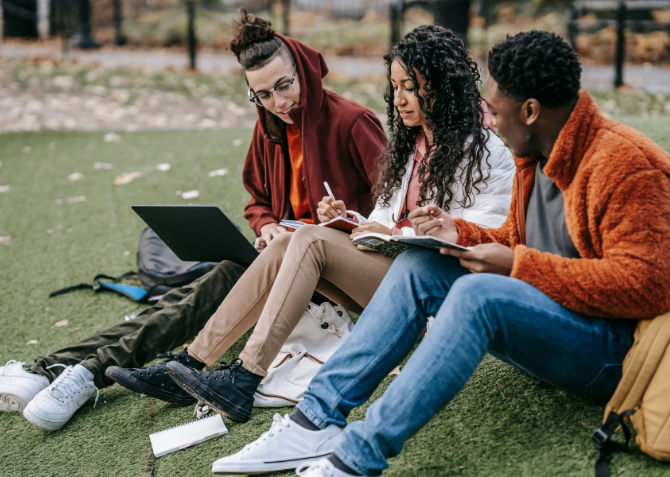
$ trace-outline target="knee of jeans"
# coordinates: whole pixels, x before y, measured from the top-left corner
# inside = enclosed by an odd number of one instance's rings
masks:
[[[459,277],[453,284],[448,294],[446,303],[455,305],[464,310],[469,310],[468,315],[458,319],[470,319],[476,321],[481,321],[487,318],[486,308],[491,302],[491,300],[500,296],[502,291],[501,287],[502,283],[507,277],[490,274],[470,274]]]

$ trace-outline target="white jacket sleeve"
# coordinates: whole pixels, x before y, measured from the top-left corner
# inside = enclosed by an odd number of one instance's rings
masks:
[[[507,217],[512,199],[512,190],[514,175],[516,170],[512,154],[499,138],[491,132],[486,145],[489,151],[488,162],[490,166],[488,179],[484,185],[479,184],[480,192],[474,196],[474,200],[471,206],[464,209],[454,202],[450,214],[455,218],[461,218],[465,220],[487,228],[495,228],[500,227]],[[483,161],[482,168],[486,177],[487,164]]]

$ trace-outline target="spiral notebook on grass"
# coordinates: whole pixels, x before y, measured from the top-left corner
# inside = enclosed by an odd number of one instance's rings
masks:
[[[185,449],[192,446],[216,437],[227,434],[228,430],[223,422],[220,414],[215,414],[210,417],[195,420],[151,434],[150,439],[155,457],[159,457],[176,451]]]

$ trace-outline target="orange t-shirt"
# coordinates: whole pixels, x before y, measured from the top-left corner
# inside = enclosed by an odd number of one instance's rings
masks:
[[[302,170],[303,156],[300,137],[298,129],[294,124],[286,124],[286,131],[289,155],[291,166],[290,199],[291,206],[296,220],[298,220],[312,224],[314,223],[312,216],[307,194],[307,191],[303,182]]]

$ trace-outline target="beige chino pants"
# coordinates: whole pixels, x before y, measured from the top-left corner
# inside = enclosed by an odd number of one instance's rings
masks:
[[[243,367],[255,374],[265,376],[268,368],[301,318],[315,289],[333,301],[352,311],[359,312],[368,304],[394,260],[378,253],[358,250],[351,242],[348,233],[315,225],[305,225],[293,233],[283,233],[276,237],[241,277],[189,348],[189,354],[211,367],[248,329],[258,322],[240,357],[243,361]]]

